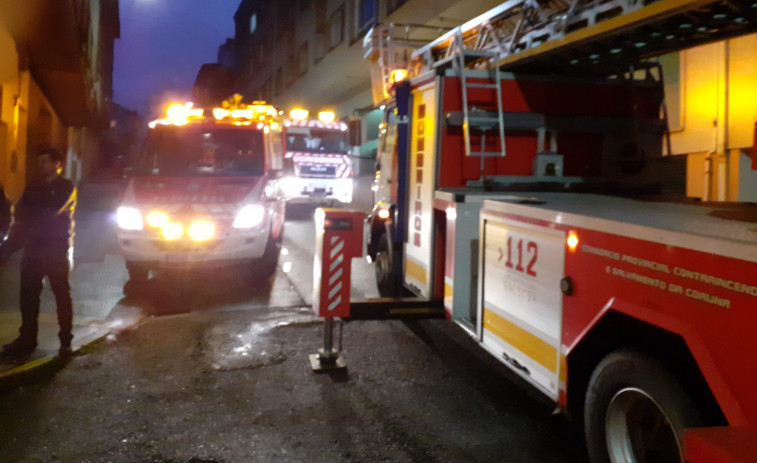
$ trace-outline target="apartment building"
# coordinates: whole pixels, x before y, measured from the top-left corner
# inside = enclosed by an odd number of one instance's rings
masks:
[[[659,58],[663,66],[666,100],[669,114],[670,154],[686,156],[686,196],[713,201],[744,201],[757,202],[757,163],[753,162],[757,115],[757,33],[688,49]]]
[[[431,33],[431,38],[486,11],[502,2],[495,0],[285,0],[274,2],[259,0],[242,0],[235,16],[235,54],[234,65],[237,86],[246,96],[268,100],[285,110],[295,106],[317,109],[333,109],[341,116],[350,116],[355,109],[372,106],[369,63],[363,58],[363,38],[368,30],[376,24],[410,24],[437,27],[439,31]]]
[[[76,181],[88,176],[97,161],[100,134],[107,126],[107,108],[112,95],[113,45],[120,32],[117,0],[0,0],[0,179],[10,199],[15,202],[19,199],[27,180],[34,173],[29,162],[40,148],[54,147],[66,153],[66,175]]]

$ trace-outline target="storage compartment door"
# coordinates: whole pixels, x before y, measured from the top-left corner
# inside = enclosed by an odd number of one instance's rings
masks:
[[[482,220],[483,231],[481,307],[480,330],[483,346],[514,370],[555,400],[558,396],[562,313],[562,294],[560,290],[560,282],[564,275],[565,241],[564,232],[518,222],[484,216]]]

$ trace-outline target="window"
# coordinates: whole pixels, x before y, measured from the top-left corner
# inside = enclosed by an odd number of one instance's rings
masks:
[[[305,74],[308,70],[309,66],[309,42],[306,41],[298,47],[297,54],[297,59],[296,63],[297,67],[297,75]]]
[[[267,79],[263,85],[262,95],[260,99],[267,101],[269,101],[273,99],[273,81],[270,77],[269,79]]]
[[[685,106],[685,99],[684,97],[685,87],[683,71],[685,64],[685,51],[664,55],[659,57],[659,61],[662,66],[665,96],[669,130],[674,132],[683,130]]]
[[[358,35],[365,33],[369,28],[378,23],[378,14],[379,0],[359,0],[359,4],[357,13],[358,15]]]
[[[251,18],[250,19],[250,25],[249,30],[250,34],[253,34],[255,31],[257,27],[257,14],[252,14]]]
[[[287,87],[292,84],[298,75],[296,66],[297,66],[296,56],[293,52],[287,59],[284,68],[284,85]]]
[[[3,96],[3,88],[0,84],[0,171],[6,164],[4,159],[7,154],[7,141],[8,127],[6,123],[2,120]],[[12,168],[11,172],[16,172]]]
[[[148,134],[143,151],[140,156],[138,171],[141,175],[182,176],[259,176],[264,174],[264,164],[263,134],[261,130],[239,129],[232,127],[186,127],[164,126],[151,130]]]
[[[279,67],[276,72],[274,84],[274,94],[279,95],[283,91],[284,87],[284,73],[283,68]]]
[[[328,53],[329,49],[329,35],[327,27],[323,26],[317,30],[315,35],[314,56],[314,61],[317,63],[321,59]]]
[[[341,44],[344,38],[344,23],[345,11],[343,5],[332,14],[329,20],[329,50],[332,49]]]
[[[406,3],[407,0],[387,0],[387,14],[389,14],[393,12],[405,3]]]

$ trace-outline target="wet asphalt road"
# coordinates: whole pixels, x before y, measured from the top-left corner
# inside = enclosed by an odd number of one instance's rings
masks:
[[[306,211],[290,216],[278,273],[272,285],[239,284],[239,274],[225,273],[179,282],[178,291],[150,291],[128,302],[147,311],[163,310],[167,315],[145,318],[137,328],[117,334],[77,357],[51,379],[0,395],[0,462],[564,462],[584,462],[581,438],[563,419],[552,415],[552,404],[475,346],[462,331],[444,320],[404,323],[397,321],[350,322],[344,326],[343,354],[348,370],[333,374],[313,374],[307,356],[321,347],[323,324],[308,310],[312,296],[312,224]],[[364,263],[356,263],[353,296],[360,298],[376,295]]]

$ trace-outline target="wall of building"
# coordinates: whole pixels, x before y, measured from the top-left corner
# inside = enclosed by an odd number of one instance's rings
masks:
[[[685,50],[675,55],[662,58],[666,80],[666,99],[669,105],[672,155],[688,155],[687,167],[687,196],[708,200],[728,200],[757,201],[754,188],[746,180],[752,178],[751,163],[744,162],[743,156],[751,156],[754,126],[757,114],[757,33],[746,36]]]
[[[118,0],[86,0],[74,2],[61,0],[53,11],[46,9],[34,9],[34,5],[23,3],[1,6],[0,11],[0,180],[9,198],[14,202],[18,200],[33,171],[35,155],[41,149],[52,147],[66,153],[65,174],[77,182],[91,175],[98,162],[101,132],[108,126],[106,106],[112,94],[112,64],[113,42],[119,35]],[[19,21],[26,15],[33,15],[33,20],[42,24],[58,21],[63,25],[52,35],[48,29],[41,28],[31,31]],[[69,67],[62,70],[51,56],[68,60]]]
[[[246,97],[266,100],[285,109],[300,105],[314,110],[333,109],[342,117],[350,116],[353,110],[373,104],[371,89],[370,63],[363,58],[362,39],[371,26],[378,23],[426,24],[446,28],[454,27],[500,4],[499,0],[313,0],[268,2],[263,0],[243,0],[235,17],[236,29],[235,33],[237,86]]]
[[[14,103],[15,96],[19,93],[18,57],[14,40],[2,22],[0,22],[0,55],[4,59],[0,59],[0,182],[9,196],[14,197],[17,189],[17,161],[12,162],[11,154],[16,148],[16,136],[18,124],[14,122],[16,113]]]

